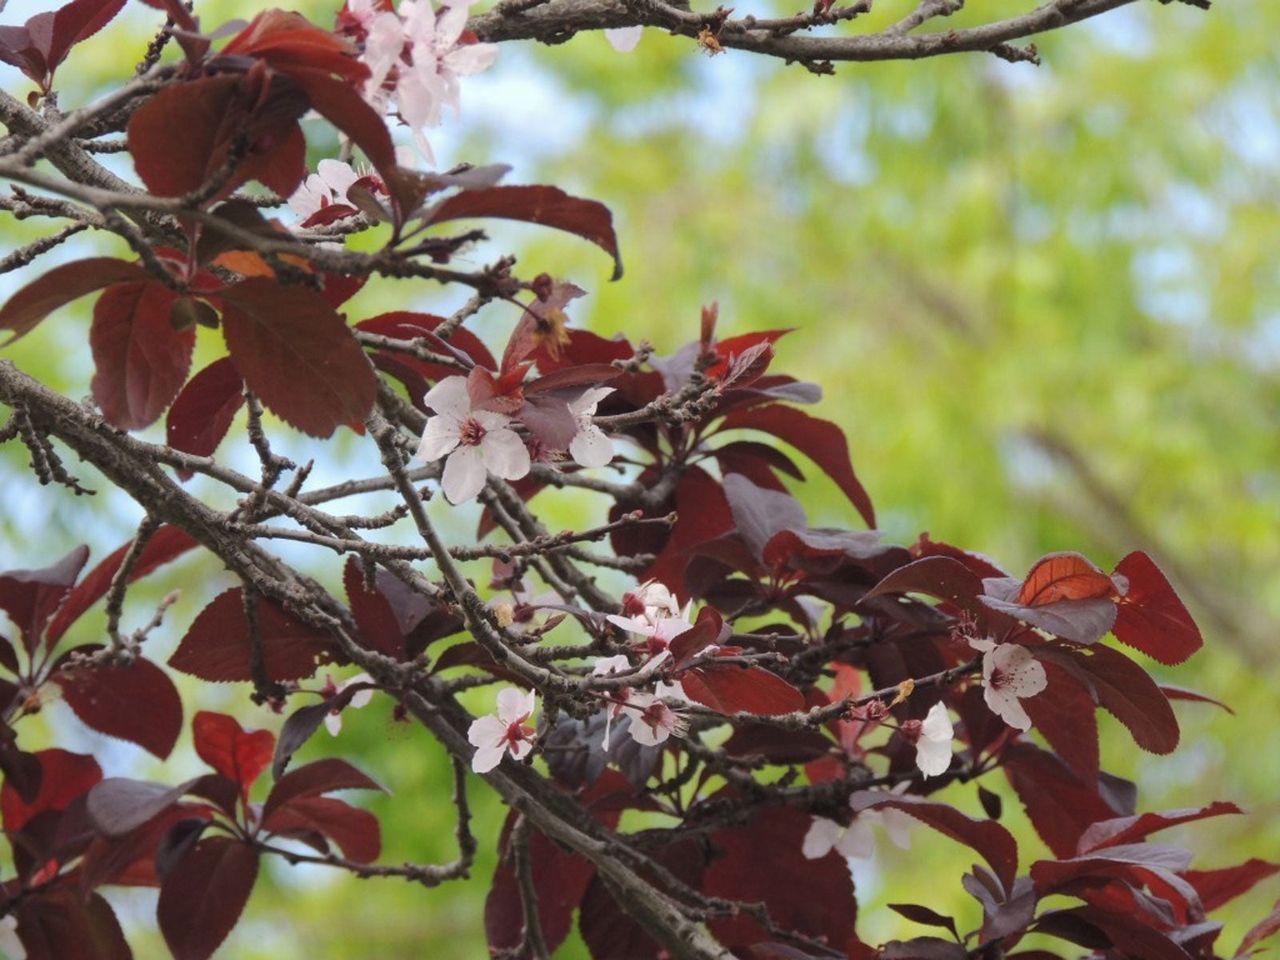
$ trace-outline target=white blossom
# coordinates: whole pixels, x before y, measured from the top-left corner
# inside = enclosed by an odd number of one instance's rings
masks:
[[[633,691],[622,709],[631,719],[628,731],[633,739],[642,745],[653,746],[665,742],[670,736],[683,737],[688,729],[688,721],[654,694]]]
[[[477,773],[485,773],[497,767],[506,752],[519,761],[532,751],[536,731],[525,723],[536,709],[536,695],[531,691],[526,692],[509,686],[498,693],[496,713],[477,718],[469,727],[468,740],[476,749],[472,759],[472,768]]]
[[[615,390],[610,387],[594,387],[588,389],[578,398],[568,404],[570,412],[577,422],[578,429],[570,443],[569,452],[575,461],[584,467],[601,467],[610,463],[614,455],[613,441],[592,421],[600,401]]]
[[[17,935],[17,919],[14,915],[10,914],[0,918],[0,950],[8,960],[26,960],[27,954],[25,947]]]
[[[895,808],[884,807],[859,811],[847,827],[827,818],[815,817],[803,841],[802,853],[808,859],[819,859],[834,849],[846,858],[866,859],[874,855],[875,843],[872,827],[877,823],[883,827],[895,845],[905,850],[910,848],[910,833],[916,822],[910,815]],[[909,785],[904,782],[895,786],[891,793],[901,795]]]
[[[375,690],[371,687],[355,692],[345,706],[354,709],[360,709],[368,705],[372,700]],[[342,727],[342,709],[331,709],[325,716],[324,723],[331,736],[338,736]],[[339,694],[349,687],[361,683],[372,683],[372,678],[366,673],[361,673],[333,687],[331,694],[327,688],[326,693],[331,698]],[[333,684],[331,677],[326,688]]]
[[[943,703],[939,702],[933,705],[923,721],[908,721],[902,725],[905,734],[914,738],[916,749],[916,765],[925,777],[939,775],[946,771],[952,759],[952,741],[954,734],[952,722]]]
[[[336,204],[348,204],[347,192],[363,176],[348,164],[334,159],[325,159],[318,162],[316,173],[308,176],[286,202],[298,217],[300,222],[304,222],[324,208]]]
[[[604,31],[607,40],[615,50],[621,53],[629,53],[637,46],[642,34],[642,26],[637,25],[629,27],[611,28]]]
[[[1044,667],[1025,647],[1011,643],[997,644],[989,639],[970,639],[970,645],[983,653],[984,699],[988,707],[1010,726],[1025,732],[1031,727],[1031,721],[1020,701],[1037,695],[1047,687],[1047,677]]]
[[[530,470],[530,457],[523,441],[509,426],[512,419],[495,411],[473,410],[465,376],[452,376],[439,381],[426,396],[425,403],[437,413],[428,419],[416,456],[420,461],[431,462],[447,456],[442,481],[445,496],[451,503],[458,504],[475,497],[483,487],[488,472],[507,480],[523,478]]]

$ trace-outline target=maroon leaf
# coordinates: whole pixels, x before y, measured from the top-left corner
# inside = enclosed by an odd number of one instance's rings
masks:
[[[352,789],[383,790],[381,786],[347,762],[338,758],[326,758],[298,768],[283,776],[274,786],[267,799],[263,809],[263,816],[268,817],[275,809],[291,804],[296,798],[316,796],[337,790]]]
[[[66,631],[85,611],[106,594],[128,551],[130,544],[126,544],[115,551],[91,570],[71,591],[51,621],[47,633],[49,644],[55,644]],[[132,583],[198,545],[188,534],[176,527],[162,524],[149,539],[130,571],[128,581]]]
[[[801,850],[812,819],[798,809],[768,808],[757,813],[746,826],[715,832],[708,841],[722,854],[707,867],[702,887],[703,894],[734,900],[765,903],[774,925],[844,948],[853,938],[856,907],[852,883],[845,860],[833,852],[814,860],[805,859]],[[725,946],[735,948],[776,939],[744,913],[736,917],[709,921],[712,931]]]
[[[534,887],[538,894],[537,915],[544,941],[552,952],[563,942],[569,931],[573,911],[578,907],[595,872],[592,862],[561,847],[534,829],[528,839],[528,861]],[[520,888],[509,855],[498,867],[485,902],[485,931],[491,953],[502,950],[512,950],[520,944],[523,927],[523,911]],[[504,845],[507,841],[514,817],[514,811],[504,828]]]
[[[215,361],[196,374],[179,393],[170,409],[166,422],[166,440],[172,448],[197,456],[211,456],[228,431],[236,414],[244,403],[242,378],[229,356]]]
[[[62,883],[22,898],[14,907],[18,925],[17,933],[25,948],[27,960],[132,960],[132,954],[110,905],[98,893],[84,895],[75,884]]]
[[[864,810],[886,807],[902,811],[949,837],[972,848],[986,860],[1007,891],[1011,890],[1017,870],[1018,858],[1017,844],[1012,835],[1001,825],[989,820],[974,820],[948,804],[933,803],[916,796],[891,794],[884,791],[866,790],[854,793],[848,802],[856,814]]]
[[[1016,743],[1006,747],[1002,754],[1004,772],[1024,806],[1034,829],[1057,857],[1070,857],[1075,853],[1080,836],[1093,822],[1109,819],[1122,812],[1114,809],[1103,799],[1097,788],[1079,777],[1057,756],[1028,743]]]
[[[436,315],[403,311],[395,311],[375,316],[356,324],[356,329],[403,340],[425,339],[433,351],[456,359],[468,365],[478,364],[489,369],[496,369],[496,362],[484,343],[466,328],[457,328],[446,342],[432,333],[445,319]],[[379,355],[388,355],[419,373],[428,381],[437,381],[446,377],[459,374],[458,370],[444,364],[422,360],[409,354],[381,350]]]
[[[1194,690],[1165,684],[1159,684],[1159,690],[1171,701],[1175,700],[1206,703],[1219,707],[1228,713],[1234,715],[1235,711],[1227,704]]]
[[[1123,844],[1131,844],[1143,839],[1152,833],[1180,824],[1222,815],[1243,813],[1234,803],[1218,801],[1201,808],[1192,808],[1111,819],[1094,823],[1084,833],[1079,840],[1078,853],[1085,854]]]
[[[23,27],[0,27],[0,60],[13,64],[47,90],[52,82],[54,72],[75,44],[93,35],[115,16],[123,6],[124,0],[74,0],[55,11],[40,12],[30,18]]]
[[[436,205],[426,217],[425,223],[436,224],[463,218],[500,218],[544,225],[575,234],[597,245],[613,257],[615,266],[612,280],[622,276],[622,264],[612,223],[612,216],[608,208],[599,202],[573,197],[552,186],[496,186],[485,189],[464,190]]]
[[[233,588],[216,597],[196,618],[168,663],[174,669],[214,682],[252,681],[253,644],[244,612],[241,588]],[[293,618],[273,601],[258,597],[257,616],[266,678],[275,681],[296,680],[313,675],[319,663],[332,657],[332,646],[328,636]]]
[[[681,684],[685,693],[693,700],[725,714],[744,712],[759,715],[778,715],[804,709],[805,701],[799,690],[780,677],[758,666],[711,663],[689,670],[681,678]]]
[[[1140,748],[1156,754],[1168,754],[1176,748],[1179,740],[1178,724],[1168,700],[1146,671],[1120,652],[1101,645],[1068,651],[1049,649],[1042,650],[1042,657],[1048,658],[1074,672],[1089,684],[1098,703],[1126,726]]]
[[[100,831],[85,851],[81,876],[83,888],[88,889],[108,884],[159,888],[161,881],[157,866],[157,858],[162,844],[178,824],[207,826],[213,814],[206,806],[188,803],[173,803],[144,819],[135,818],[136,828],[118,835],[103,835],[95,820],[95,830]],[[160,785],[145,785],[164,790]]]
[[[985,595],[979,598],[982,604],[991,609],[1077,644],[1086,645],[1096,644],[1112,627],[1116,618],[1116,607],[1110,598],[1102,597],[1078,599],[1064,599],[1033,606],[1022,605],[1014,599],[1019,591],[1018,582],[1010,578],[988,579],[984,580]]]
[[[1241,957],[1251,952],[1256,945],[1280,931],[1280,901],[1278,901],[1271,913],[1247,932],[1236,952],[1235,957]]]
[[[167,757],[176,742],[182,726],[182,703],[178,692],[167,675],[151,661],[139,656],[127,665],[104,665],[86,669],[72,665],[64,667],[53,677],[61,688],[64,700],[86,725],[99,732],[137,744],[161,759]],[[103,649],[99,644],[76,648],[75,652],[86,654]]]
[[[264,769],[270,764],[276,740],[269,730],[245,731],[234,717],[207,711],[197,712],[193,722],[194,743],[197,754],[216,771],[239,786],[242,796],[247,797],[250,788]]]
[[[1115,572],[1128,579],[1128,592],[1117,601],[1118,613],[1113,633],[1122,643],[1146,653],[1162,663],[1170,665],[1181,663],[1202,646],[1203,641],[1198,627],[1159,568],[1146,553],[1140,551],[1128,554],[1117,566]]]
[[[301,796],[264,814],[262,828],[269,833],[311,842],[317,833],[336,843],[346,858],[357,863],[370,863],[379,856],[381,849],[380,830],[377,818],[369,812],[336,799],[318,796]]]
[[[369,77],[369,68],[357,59],[350,45],[332,32],[317,27],[300,14],[271,8],[260,13],[223,48],[221,56],[244,56],[257,58],[266,62],[276,69],[288,73],[294,68],[301,67],[341,76],[348,81],[358,81]]]
[[[280,779],[293,755],[318,729],[332,708],[328,701],[315,704],[310,704],[297,710],[287,718],[281,729],[272,763],[273,778]]]
[[[101,781],[90,790],[87,798],[86,809],[94,828],[109,837],[121,837],[131,832],[176,804],[197,782],[199,778],[189,780],[175,787],[125,778],[113,777]]]
[[[700,611],[691,629],[686,630],[671,641],[669,648],[672,659],[672,668],[677,671],[683,669],[699,653],[712,644],[722,644],[728,639],[729,633],[719,612],[711,606],[704,606]]]
[[[339,424],[358,426],[372,406],[377,382],[370,364],[342,318],[319,293],[297,287],[283,287],[270,278],[253,277],[231,286],[219,294],[224,301],[223,332],[232,361],[248,385],[276,415],[311,436],[328,437]]]
[[[983,592],[982,580],[960,561],[947,556],[927,556],[902,566],[890,573],[864,595],[865,601],[889,594],[920,593],[950,602],[980,619],[990,615],[987,609],[977,601]]]
[[[720,483],[698,466],[685,471],[678,484],[675,499],[677,521],[654,563],[645,572],[644,577],[661,581],[678,594],[686,593],[685,572],[693,549],[732,530],[733,520]],[[621,553],[628,553],[621,537],[615,533],[614,546]],[[640,483],[646,482],[643,474]]]
[[[74,549],[52,566],[36,570],[13,570],[0,574],[0,608],[21,632],[24,647],[29,654],[36,649],[50,617],[64,601],[88,557],[88,547],[83,545]],[[51,637],[47,642],[51,645],[56,638]]]
[[[219,175],[222,185],[205,203],[222,199],[249,180],[256,179],[284,197],[292,193],[305,176],[305,142],[296,121],[307,109],[303,96],[278,94],[267,75],[226,73],[182,82],[163,88],[133,113],[126,130],[135,168],[151,193],[172,198],[195,192]],[[249,150],[230,176],[222,174],[238,145],[247,141]]]
[[[350,608],[359,630],[360,637],[366,647],[398,660],[405,659],[404,638],[395,614],[387,598],[377,589],[370,590],[366,588],[365,576],[361,560],[351,555],[344,566],[344,583]]]
[[[886,904],[890,909],[908,919],[920,924],[939,927],[947,929],[958,942],[960,938],[953,919],[943,915],[923,905],[901,903],[903,904]]]
[[[1021,702],[1033,724],[1060,758],[1086,783],[1096,781],[1099,770],[1099,740],[1095,706],[1091,693],[1074,675],[1052,662],[1042,662],[1049,683],[1041,693]]]
[[[207,960],[225,939],[237,922],[252,891],[258,873],[258,853],[252,846],[228,837],[209,837],[201,840],[177,862],[164,878],[157,907],[159,925],[175,960]]]
[[[51,811],[58,812],[64,811],[102,779],[101,769],[93,757],[55,748],[36,752],[32,755],[38,760],[41,769],[40,786],[35,796],[29,799],[24,798],[7,779],[0,789],[0,815],[5,832],[12,834],[21,830],[27,823],[40,814]]]
[[[9,330],[13,333],[6,345],[26,334],[56,309],[91,292],[116,284],[132,281],[147,281],[148,273],[136,264],[114,258],[101,257],[84,259],[60,265],[24,287],[11,297],[0,311],[0,330]]]
[[[793,408],[777,404],[732,412],[723,420],[720,429],[724,430],[742,428],[759,430],[774,435],[804,453],[829,475],[846,495],[870,528],[875,526],[875,513],[869,497],[854,472],[850,459],[847,441],[842,430],[833,423],[813,417]]]
[[[1203,908],[1209,914],[1226,903],[1252,889],[1258,882],[1280,873],[1280,865],[1251,857],[1248,861],[1232,867],[1203,871],[1190,870],[1184,873],[1184,878],[1195,887],[1199,894]]]

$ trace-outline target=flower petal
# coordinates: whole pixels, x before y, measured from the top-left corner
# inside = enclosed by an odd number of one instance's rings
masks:
[[[605,466],[611,462],[614,456],[614,449],[612,441],[598,426],[592,425],[579,430],[572,439],[569,449],[570,455],[581,466],[589,468]]]
[[[825,818],[815,816],[803,841],[802,850],[803,856],[807,859],[818,859],[827,855],[836,845],[844,833],[844,829],[838,822]]]
[[[621,53],[629,53],[636,47],[641,37],[643,27],[639,26],[605,29],[605,36],[615,50]]]
[[[515,687],[506,687],[497,694],[497,717],[507,725],[522,722],[532,715],[537,705],[536,694],[532,691],[525,691]]]
[[[424,397],[424,403],[439,414],[451,415],[462,420],[471,414],[471,401],[467,386],[467,378],[462,376],[450,376],[438,382]]]
[[[483,487],[487,475],[479,448],[472,446],[462,446],[455,449],[448,457],[442,477],[442,485],[445,495],[449,502],[456,505],[467,501],[475,497]]]
[[[450,416],[441,416],[429,417],[414,458],[427,464],[450,454],[460,441],[460,430],[457,420]]]
[[[496,476],[509,480],[519,479],[527,475],[530,469],[530,459],[527,447],[517,434],[505,427],[487,432],[479,445],[485,467]]]

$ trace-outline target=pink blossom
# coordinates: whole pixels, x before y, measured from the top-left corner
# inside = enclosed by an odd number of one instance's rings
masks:
[[[369,704],[375,691],[371,687],[354,693],[343,708],[332,709],[325,716],[324,723],[331,736],[338,736],[342,726],[342,709],[347,708],[361,709]],[[346,689],[356,684],[372,682],[372,678],[366,673],[361,673],[335,685],[331,677],[328,677],[324,691],[326,698],[331,699]]]
[[[609,464],[615,455],[612,440],[593,421],[599,402],[615,390],[610,387],[594,387],[587,390],[577,399],[569,403],[569,411],[578,424],[578,429],[569,445],[569,453],[577,463],[585,467],[600,467]]]
[[[865,810],[855,815],[848,828],[830,819],[815,817],[803,841],[802,853],[808,859],[819,859],[834,849],[846,858],[867,859],[873,855],[875,847],[873,824],[880,824],[896,846],[905,850],[910,848],[910,832],[916,822],[910,815],[897,809],[887,807]],[[890,792],[901,795],[909,785],[901,782]]]
[[[642,745],[653,746],[665,742],[670,736],[683,737],[688,729],[688,722],[654,693],[632,692],[622,710],[631,718],[628,730],[632,738]]]
[[[347,192],[362,176],[348,164],[337,160],[325,159],[318,162],[316,173],[309,176],[288,199],[288,204],[302,223],[326,207],[336,204],[348,204]]]
[[[380,10],[369,0],[350,0],[339,19],[344,28],[363,36],[364,48],[361,58],[372,74],[365,84],[364,97],[372,105],[382,110],[393,98],[400,118],[413,130],[416,144],[429,161],[433,156],[422,129],[440,125],[443,107],[458,112],[460,107],[459,77],[478,73],[488,68],[497,56],[497,45],[461,42],[472,0],[446,3],[439,17],[430,0],[404,0],[396,12]]]
[[[453,504],[462,503],[476,496],[483,487],[488,472],[510,481],[525,476],[530,468],[530,457],[522,440],[509,426],[512,419],[495,411],[473,410],[465,376],[452,376],[439,381],[425,397],[425,403],[437,413],[428,419],[416,456],[420,461],[431,462],[447,456],[441,483],[446,497]]]
[[[970,645],[983,653],[984,699],[988,707],[1010,726],[1026,732],[1031,726],[1031,721],[1020,701],[1035,696],[1047,687],[1047,677],[1044,667],[1025,647],[1010,643],[997,644],[989,639],[971,639]]]
[[[676,637],[692,628],[692,623],[681,617],[662,616],[653,621],[645,617],[627,617],[616,615],[609,615],[606,619],[611,623],[631,633],[637,634],[645,638],[644,648],[651,657],[666,656],[669,644]]]
[[[640,40],[643,28],[638,25],[630,27],[612,28],[604,30],[606,38],[613,48],[620,53],[628,53],[634,50]]]
[[[642,617],[653,625],[662,617],[680,617],[681,613],[678,601],[664,584],[656,580],[647,580],[635,590],[624,594],[622,602],[624,618]]]
[[[916,765],[926,778],[945,772],[950,765],[952,754],[951,742],[954,735],[954,729],[945,706],[940,702],[933,705],[923,721],[909,720],[902,723],[900,732],[917,747]]]
[[[478,718],[469,727],[468,740],[476,749],[472,759],[472,768],[477,773],[486,773],[497,767],[506,752],[519,761],[531,752],[537,732],[525,723],[536,709],[536,696],[532,691],[526,692],[509,686],[498,693],[496,713]]]

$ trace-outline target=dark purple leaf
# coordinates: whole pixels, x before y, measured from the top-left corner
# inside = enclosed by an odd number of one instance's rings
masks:
[[[232,838],[217,836],[202,839],[167,872],[161,888],[157,909],[159,925],[175,960],[207,960],[225,939],[237,922],[249,898],[257,878],[258,854],[254,847]]]

